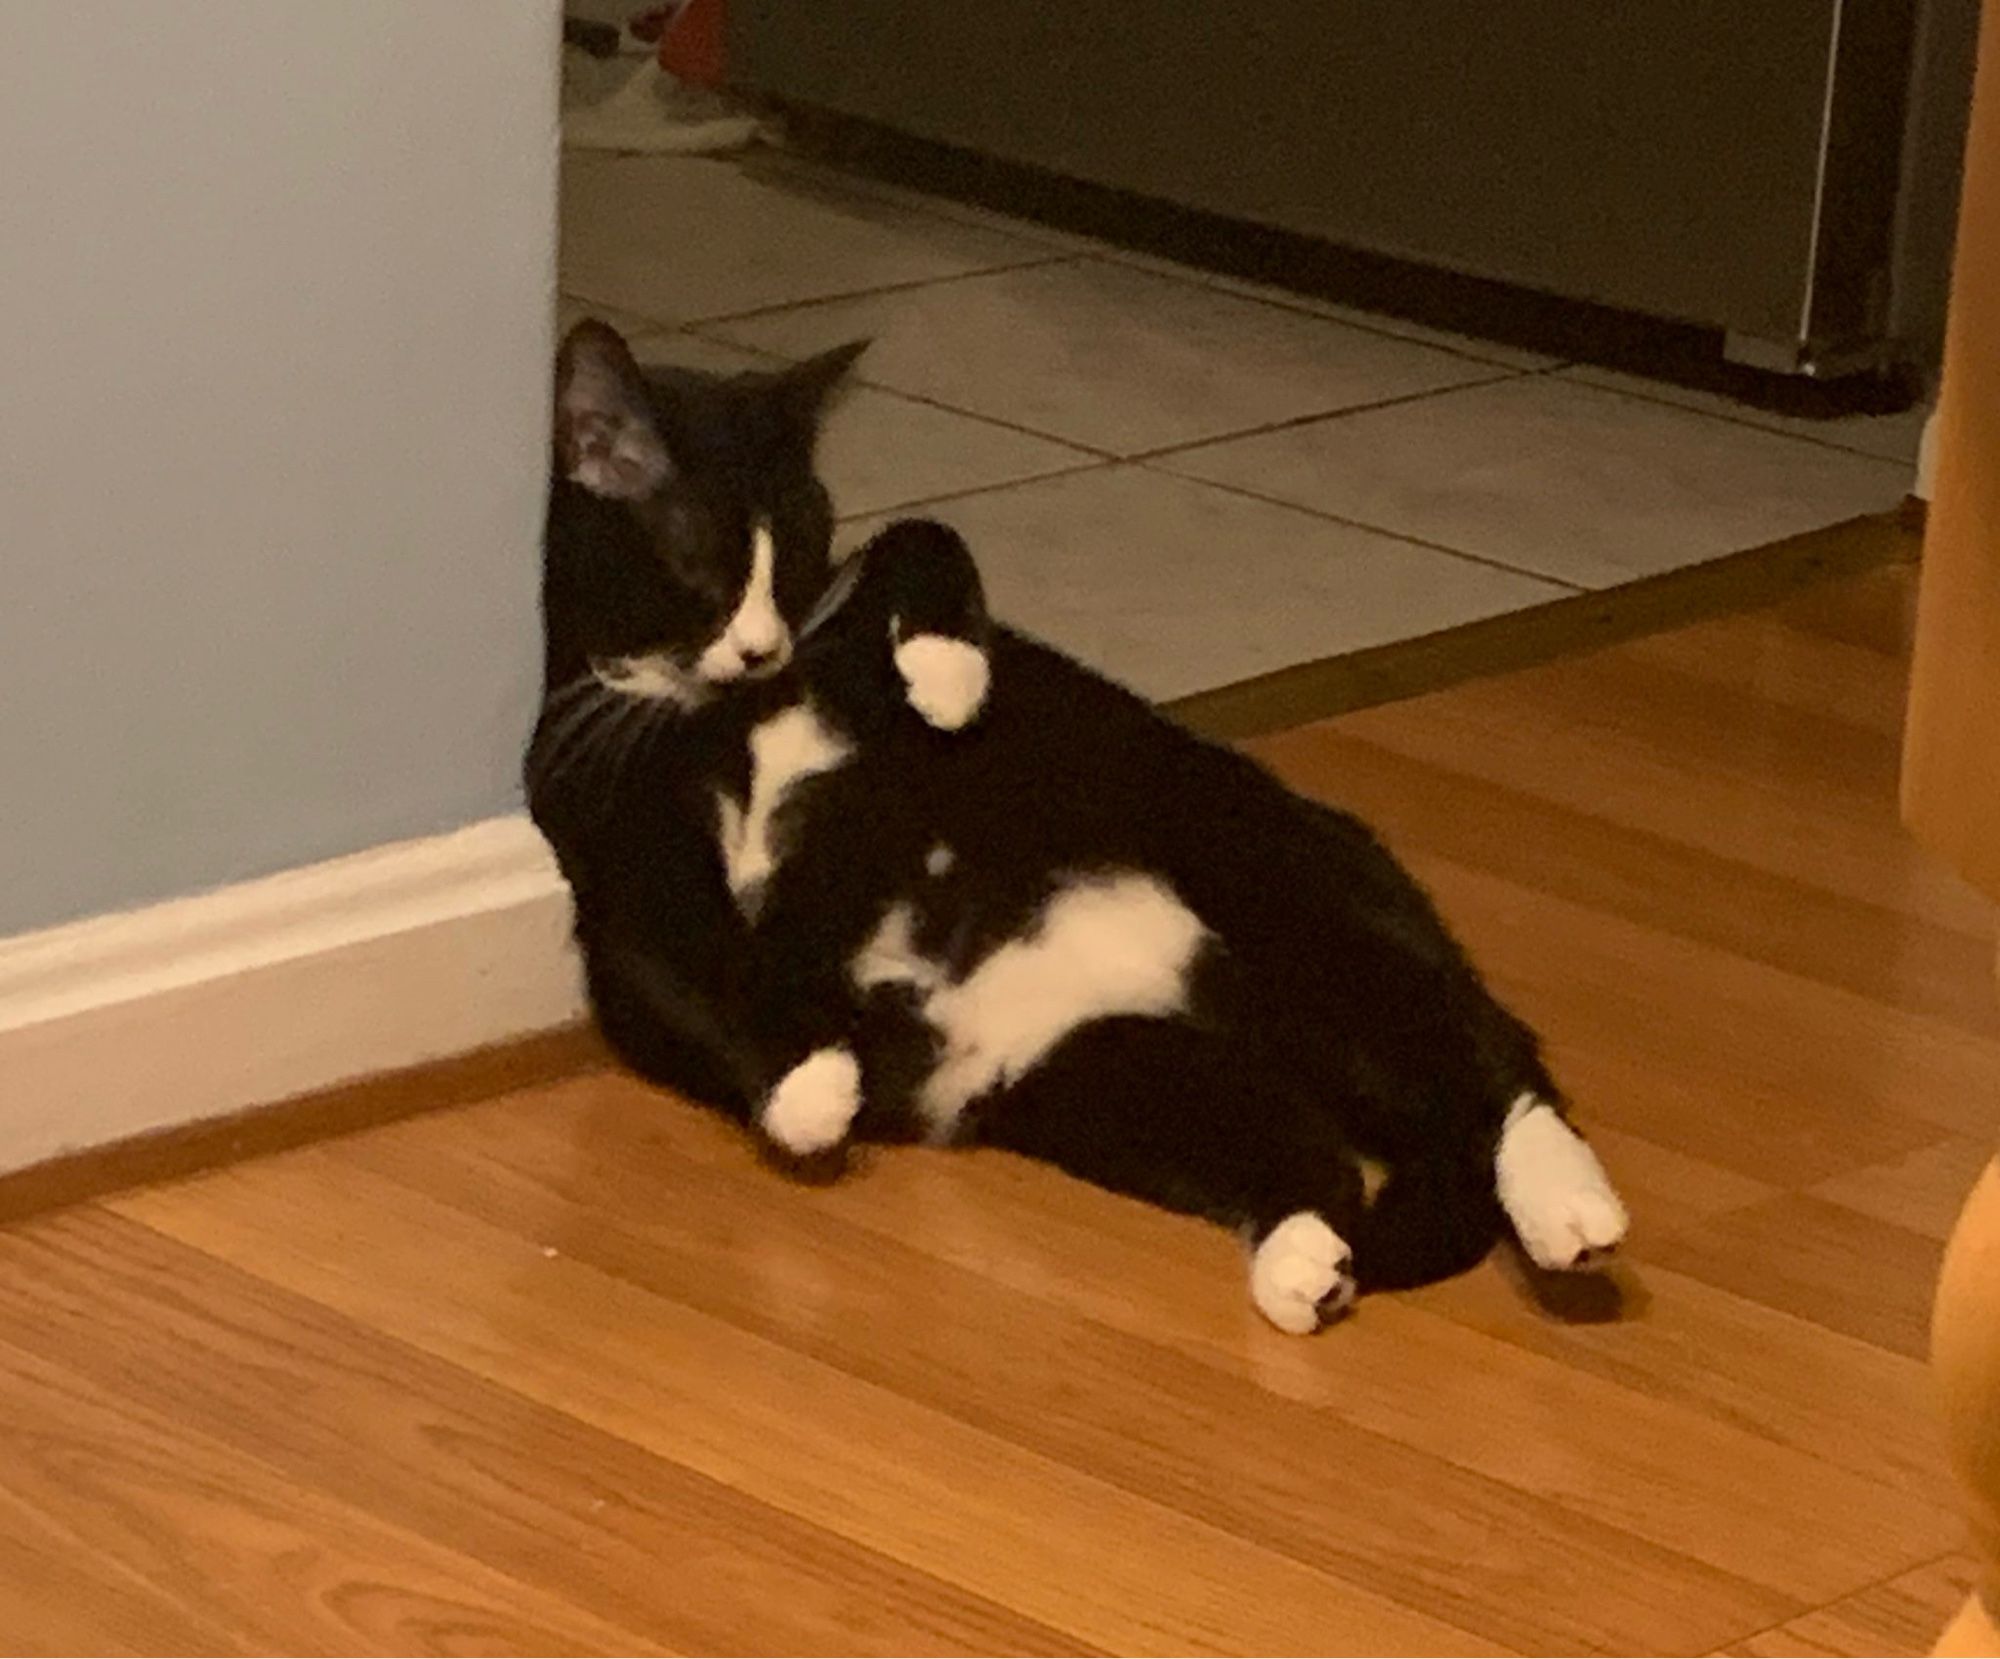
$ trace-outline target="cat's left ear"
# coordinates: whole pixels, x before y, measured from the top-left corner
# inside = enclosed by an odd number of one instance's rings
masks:
[[[855,361],[867,348],[871,341],[865,338],[846,343],[808,359],[781,372],[777,382],[792,415],[810,428],[817,428],[829,401]]]
[[[614,328],[593,318],[578,323],[562,342],[557,358],[554,439],[557,461],[563,475],[597,495],[620,500],[640,500],[656,491],[671,469],[641,372],[624,338]]]

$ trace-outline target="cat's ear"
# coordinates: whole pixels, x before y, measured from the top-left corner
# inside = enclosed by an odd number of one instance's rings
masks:
[[[651,411],[643,378],[625,340],[612,326],[588,318],[571,329],[559,348],[555,376],[554,448],[561,475],[600,496],[624,500],[641,499],[655,492],[672,468]]]
[[[816,428],[831,397],[857,358],[868,348],[870,340],[863,338],[835,347],[780,372],[776,382],[792,415],[810,428]]]

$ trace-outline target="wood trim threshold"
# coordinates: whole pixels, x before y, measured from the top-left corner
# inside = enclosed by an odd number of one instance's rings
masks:
[[[1919,557],[1920,538],[1900,509],[1854,519],[1606,591],[1581,594],[1423,636],[1291,667],[1173,701],[1165,708],[1176,720],[1207,737],[1231,741],[1251,739],[1375,705],[1438,691],[1472,679],[1525,669],[1721,615],[1766,606],[1810,585]]]

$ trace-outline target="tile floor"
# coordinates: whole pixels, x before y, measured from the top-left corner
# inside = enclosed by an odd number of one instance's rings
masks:
[[[566,315],[592,309],[624,325],[644,358],[728,369],[801,356],[861,335],[874,341],[830,423],[822,460],[849,538],[915,505],[957,525],[973,543],[1000,612],[1155,696],[1168,697],[1681,567],[1896,503],[1911,483],[1922,412],[1813,423],[1231,281],[758,151],[735,159],[569,157],[565,166],[560,276]]]

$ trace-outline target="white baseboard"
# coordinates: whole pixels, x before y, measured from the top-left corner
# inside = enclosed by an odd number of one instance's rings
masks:
[[[0,940],[0,1171],[269,1103],[366,1075],[443,1057],[567,1023],[585,1008],[571,937],[569,897],[547,848],[526,818],[509,816],[149,907]]]

